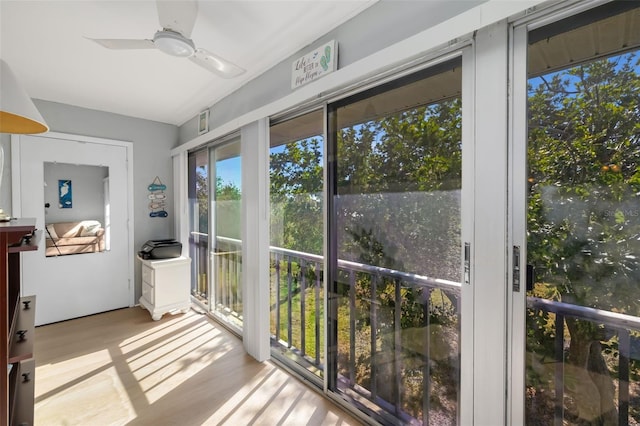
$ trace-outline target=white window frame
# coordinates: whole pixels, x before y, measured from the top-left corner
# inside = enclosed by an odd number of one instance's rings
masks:
[[[509,80],[510,84],[509,109],[509,202],[508,271],[512,271],[514,261],[512,248],[517,245],[520,249],[520,271],[519,278],[521,291],[513,291],[513,273],[508,273],[508,284],[509,292],[507,345],[508,349],[507,392],[507,425],[521,425],[525,423],[526,313],[526,275],[527,241],[526,235],[527,203],[526,187],[527,175],[527,100],[527,63],[528,35],[530,31],[588,10],[611,1],[612,0],[589,0],[564,2],[531,14],[511,23],[509,30]]]

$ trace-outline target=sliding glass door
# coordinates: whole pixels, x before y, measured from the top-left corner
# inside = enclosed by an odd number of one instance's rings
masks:
[[[189,217],[189,256],[191,260],[191,294],[200,304],[209,305],[209,236],[208,232],[209,226],[209,165],[207,148],[188,154],[188,183]]]
[[[240,138],[238,137],[210,149],[210,162],[212,169],[210,182],[211,210],[211,220],[213,235],[210,241],[210,255],[212,275],[211,310],[215,316],[237,331],[242,331],[242,314],[243,310],[241,284],[242,267],[241,214],[241,147]]]
[[[382,423],[457,424],[460,389],[460,370],[462,182],[462,61],[458,58],[335,103],[329,106],[329,258],[328,384],[331,391],[354,403]]]
[[[324,376],[324,298],[323,213],[324,199],[323,192],[324,110],[321,109],[289,119],[273,123],[270,130],[270,198],[271,210],[270,233],[270,282],[271,338],[272,354],[281,360],[291,364],[316,383],[321,384],[318,379]]]
[[[528,425],[624,425],[640,423],[640,265],[640,101],[640,9],[636,2],[612,2],[527,32],[527,130],[526,147],[519,159],[521,165],[526,162],[526,173],[515,187],[523,191],[522,203],[513,207],[527,219],[517,231],[526,236],[527,291],[522,325],[527,348],[524,353],[523,416]]]
[[[189,154],[188,159],[189,216],[190,222],[189,252],[192,260],[192,275],[191,292],[197,303],[238,332],[242,330],[242,305],[241,278],[242,267],[241,214],[241,166],[240,137]]]

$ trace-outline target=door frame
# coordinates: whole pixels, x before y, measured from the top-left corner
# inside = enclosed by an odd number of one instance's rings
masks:
[[[510,26],[510,45],[509,78],[512,95],[509,99],[510,120],[509,125],[509,201],[510,212],[509,216],[508,261],[509,265],[508,284],[510,294],[507,314],[509,318],[508,345],[507,420],[509,424],[524,424],[525,414],[525,378],[526,334],[526,267],[519,267],[519,274],[514,268],[514,261],[518,261],[521,266],[527,259],[526,217],[526,182],[527,136],[527,45],[528,25]],[[514,288],[514,278],[519,280],[520,288],[517,292]],[[514,259],[514,247],[519,247],[519,259]]]
[[[207,147],[208,175],[208,187],[209,191],[208,195],[209,231],[208,258],[209,263],[208,292],[208,307],[210,314],[222,323],[236,335],[242,335],[243,327],[233,323],[227,319],[217,311],[217,307],[218,301],[216,295],[216,286],[220,278],[218,269],[216,266],[216,256],[215,252],[217,241],[217,219],[216,215],[217,201],[216,197],[217,185],[217,165],[218,161],[216,157],[217,151],[237,142],[240,151],[239,158],[241,163],[243,154],[242,149],[242,138],[240,132],[235,132],[214,142]],[[242,190],[242,174],[240,177],[241,207],[243,203]],[[244,294],[240,285],[239,291]],[[240,223],[241,233],[242,235],[242,223]],[[244,246],[243,238],[240,245]],[[239,218],[242,222],[242,213]],[[240,312],[244,318],[244,312]],[[242,164],[240,167],[242,172]]]
[[[478,195],[478,171],[476,165],[479,160],[476,150],[476,122],[477,100],[490,91],[492,86],[485,86],[480,97],[476,94],[483,83],[476,76],[477,51],[473,40],[465,40],[417,66],[408,69],[330,100],[324,103],[324,123],[325,141],[323,154],[324,158],[324,271],[332,271],[331,261],[337,257],[331,237],[336,226],[333,213],[334,207],[333,201],[335,178],[330,176],[334,173],[335,162],[327,160],[337,155],[333,152],[334,136],[330,131],[329,104],[395,80],[400,80],[408,75],[435,67],[454,58],[462,58],[462,170],[460,271],[462,300],[460,306],[460,366],[458,412],[459,425],[472,424],[477,414],[473,408],[494,417],[496,412],[489,407],[495,406],[494,394],[483,393],[476,388],[487,388],[487,382],[483,383],[484,378],[496,370],[504,371],[503,360],[498,356],[492,366],[483,365],[483,377],[477,377],[479,369],[474,369],[474,365],[478,365],[474,340],[479,332],[484,334],[484,329],[474,325],[479,314],[474,297],[476,283],[475,278],[476,235],[475,216],[477,210],[476,201],[483,194]],[[333,375],[336,371],[330,371],[331,346],[337,346],[336,337],[329,334],[338,326],[330,312],[337,309],[331,294],[335,278],[334,273],[326,273],[324,294],[325,328],[325,357],[324,394],[358,416],[364,415],[349,404],[349,398],[339,392]],[[464,275],[465,257],[465,243],[469,243],[469,282],[465,283]],[[495,170],[480,176],[483,181],[495,179]],[[490,122],[483,125],[483,129],[493,132],[494,124]],[[498,392],[504,401],[504,387],[501,381]],[[480,312],[483,316],[494,309],[491,305]],[[504,346],[504,334],[490,333],[500,337]],[[501,410],[495,418],[504,419],[504,414]],[[484,269],[490,273],[495,270],[490,265]],[[482,335],[477,341],[482,342],[486,336]],[[498,222],[503,217],[498,215]],[[489,150],[484,155],[490,155]]]
[[[126,191],[126,200],[127,208],[126,213],[127,235],[127,242],[128,252],[127,256],[128,298],[129,307],[135,306],[134,265],[134,237],[133,208],[134,204],[133,195],[133,143],[125,141],[70,134],[54,132],[48,132],[44,134],[34,135],[43,138],[57,139],[69,141],[84,143],[88,145],[96,144],[121,147],[126,149],[127,164],[126,165],[127,175],[126,179],[127,183],[126,188],[122,189]],[[12,182],[12,209],[15,215],[19,217],[22,215],[22,197],[20,172],[22,160],[21,155],[21,136],[11,134],[11,160]],[[22,280],[22,274],[20,278]]]
[[[528,117],[527,106],[528,102],[527,75],[528,35],[530,31],[607,3],[613,0],[586,0],[554,5],[510,23],[509,28],[509,88],[510,92],[508,109],[510,118],[508,124],[508,236],[507,247],[508,265],[507,274],[509,298],[507,309],[508,326],[507,343],[507,424],[519,425],[525,422],[526,329],[527,296],[526,281],[527,239],[526,235],[527,217],[527,169]],[[515,277],[519,280],[520,291],[516,291],[514,284]],[[519,247],[519,259],[514,255],[514,247]],[[515,270],[513,261],[518,261],[519,271]]]

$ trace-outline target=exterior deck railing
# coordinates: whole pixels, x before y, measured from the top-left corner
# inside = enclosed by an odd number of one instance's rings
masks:
[[[402,289],[421,290],[425,337],[430,327],[431,293],[436,289],[445,291],[454,301],[454,316],[459,314],[460,284],[453,282],[345,260],[338,260],[338,269],[348,285],[348,305],[349,351],[345,371],[339,378],[340,387],[358,397],[372,401],[405,420],[412,420],[411,416],[404,412],[401,399],[402,389],[401,377],[403,369],[401,317],[402,304],[395,304],[393,316],[393,331],[394,347],[393,366],[395,381],[391,385],[395,397],[393,401],[387,401],[381,397],[377,387],[377,366],[381,361],[376,356],[379,351],[379,317],[376,303],[371,303],[368,320],[370,327],[369,351],[371,355],[370,386],[366,388],[359,384],[356,375],[358,369],[356,349],[357,320],[356,313],[357,298],[355,282],[364,280],[370,283],[370,294],[367,300],[377,300],[378,286],[384,282],[393,283],[395,298],[400,301]],[[322,271],[324,260],[322,256],[275,247],[270,248],[273,273],[274,306],[272,305],[276,324],[271,343],[285,347],[299,357],[300,363],[310,362],[317,371],[325,371],[321,355],[321,317],[323,276]],[[312,348],[307,340],[307,299],[309,290],[313,292],[315,309],[313,317],[315,338],[311,340]],[[423,385],[424,395],[429,395],[430,364],[427,359],[429,351],[429,338],[425,338],[420,352],[424,358],[422,373],[425,378]],[[426,417],[429,411],[429,398],[423,398],[422,411]],[[299,319],[294,318],[293,311],[302,313]],[[294,335],[299,336],[294,344]]]
[[[271,307],[271,311],[275,313],[275,330],[272,337],[274,343],[293,351],[303,359],[312,363],[319,371],[323,370],[321,357],[322,327],[321,323],[323,306],[323,266],[324,258],[317,255],[271,246],[270,251],[271,263],[274,269],[272,276],[275,303]],[[309,289],[313,294],[313,306],[315,313],[313,320],[313,342],[307,342],[307,298]],[[297,333],[299,342],[298,347],[294,347],[294,297],[299,294],[299,307],[300,315]],[[283,306],[285,307],[286,323],[285,321],[286,339],[281,335],[282,314]],[[281,289],[283,279],[286,284],[286,293],[283,298]]]
[[[208,260],[209,256],[208,251],[209,241],[207,233],[191,231],[189,241],[189,251],[191,259],[192,275],[195,279],[192,283],[191,294],[203,303],[208,303]]]
[[[339,382],[350,391],[373,402],[395,416],[410,424],[415,423],[415,414],[409,414],[403,404],[402,395],[404,391],[404,362],[408,352],[421,359],[422,395],[421,420],[422,424],[429,424],[432,365],[430,358],[431,346],[434,342],[431,336],[435,326],[432,322],[434,302],[431,295],[436,289],[446,294],[451,303],[452,311],[450,315],[455,317],[455,323],[459,322],[461,286],[459,283],[351,261],[338,260],[338,271],[347,277],[349,305],[349,339],[348,374],[339,377]],[[392,334],[394,340],[390,346],[393,351],[392,360],[393,382],[385,384],[392,389],[386,395],[392,395],[393,399],[382,396],[379,387],[378,369],[381,363],[389,361],[380,360],[380,341],[383,337],[378,335],[378,330],[382,328],[379,312],[382,308],[378,301],[378,289],[384,284],[393,286],[394,301],[393,306]],[[370,284],[370,294],[363,297],[371,301],[369,313],[370,332],[369,351],[371,355],[370,386],[366,389],[358,384],[356,373],[358,366],[356,362],[356,335],[357,329],[356,306],[358,302],[357,281],[364,278]],[[402,293],[403,289],[419,294],[422,313],[422,322],[419,326],[421,339],[408,346],[403,341],[402,317],[403,301]],[[459,332],[453,338],[457,342],[452,346],[459,349]],[[458,378],[452,376],[453,385],[457,386]]]
[[[323,349],[324,329],[323,274],[324,260],[322,256],[271,246],[270,251],[272,270],[271,276],[273,296],[271,310],[275,322],[272,326],[272,345],[280,347],[292,353],[309,368],[322,375],[324,370]],[[393,366],[395,381],[392,401],[381,398],[376,387],[376,367],[371,368],[370,386],[366,389],[356,383],[356,307],[357,303],[356,282],[363,274],[369,277],[371,294],[365,297],[370,301],[376,301],[377,286],[382,282],[393,283],[396,300],[400,300],[402,288],[420,289],[423,294],[422,300],[426,329],[429,328],[431,295],[434,290],[443,290],[452,301],[455,315],[460,314],[460,283],[427,277],[350,261],[338,260],[338,270],[348,287],[349,325],[349,344],[348,365],[338,381],[341,387],[380,406],[385,410],[406,421],[416,421],[402,409],[400,397],[402,363],[401,320],[401,304],[396,304],[394,311],[394,346]],[[555,385],[556,395],[564,395],[564,352],[565,318],[570,317],[590,322],[617,332],[619,351],[618,376],[619,380],[618,401],[619,424],[628,424],[630,396],[629,382],[630,372],[630,359],[638,357],[639,350],[633,342],[640,343],[631,333],[640,331],[640,318],[633,316],[532,297],[527,297],[527,307],[555,314]],[[424,348],[420,351],[425,357],[422,386],[424,393],[421,422],[428,425],[430,382],[430,364],[426,358],[429,353],[429,338],[424,338]],[[215,258],[230,265],[237,265],[242,241],[218,237],[226,249],[215,253]],[[375,366],[378,341],[376,334],[378,315],[376,303],[371,303],[368,320],[371,324],[370,348],[371,364]],[[215,296],[222,299],[218,301],[231,311],[241,306],[241,301],[228,296],[236,289],[220,287]],[[562,425],[564,413],[563,398],[555,398],[555,424]],[[202,247],[202,241],[208,239],[201,235],[192,245]],[[307,314],[309,306],[315,312],[310,319]],[[239,284],[225,281],[220,285],[229,286]],[[294,312],[299,312],[299,318],[295,317]]]
[[[241,277],[242,271],[242,262],[241,241],[236,239],[219,236],[216,236],[216,248],[212,253],[212,264],[215,271],[214,298],[216,311],[225,317],[238,327],[240,327],[242,320],[243,310]]]
[[[236,239],[217,236],[215,249],[210,253],[208,234],[199,232],[191,232],[190,245],[190,252],[194,277],[197,277],[192,286],[192,295],[205,304],[209,304],[209,286],[208,279],[211,272],[210,267],[215,271],[216,281],[213,285],[213,297],[216,310],[225,315],[230,315],[241,319],[242,311],[241,272],[242,268],[241,241]]]
[[[638,360],[638,348],[632,349],[632,341],[631,332],[640,332],[640,318],[624,314],[534,297],[527,297],[527,305],[529,309],[538,309],[555,314],[554,328],[555,326],[554,351],[555,368],[554,375],[555,397],[554,425],[562,425],[564,420],[564,398],[557,395],[563,396],[565,387],[564,359],[565,353],[565,319],[569,317],[590,322],[600,327],[604,327],[617,333],[619,354],[618,361],[618,420],[620,425],[629,424],[629,418],[630,388],[629,384],[630,374],[630,364],[632,357]],[[632,339],[637,342],[639,338]]]

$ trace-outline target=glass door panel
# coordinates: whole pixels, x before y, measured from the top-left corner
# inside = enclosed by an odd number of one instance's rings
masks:
[[[528,157],[527,256],[530,286],[527,296],[526,336],[525,415],[528,425],[623,425],[640,423],[640,129],[640,51],[640,15],[637,2],[614,2],[529,33],[528,130]]]
[[[191,265],[192,270],[191,277],[191,293],[197,301],[204,305],[208,305],[209,299],[208,283],[209,277],[209,265],[208,258],[209,237],[208,233],[209,217],[209,200],[208,153],[206,149],[188,154],[188,183],[189,205],[189,255],[192,260]]]
[[[241,217],[241,144],[239,137],[227,143],[210,149],[210,161],[213,167],[210,183],[212,202],[211,207],[212,212],[211,219],[214,231],[214,236],[211,240],[211,269],[213,273],[212,290],[212,311],[216,317],[224,321],[238,331],[242,331],[242,315],[243,309],[241,283],[242,264]]]
[[[272,354],[287,363],[293,363],[311,375],[311,379],[324,376],[324,284],[323,269],[324,265],[323,246],[323,175],[324,125],[323,110],[317,110],[292,119],[273,124],[270,130],[270,186],[271,224],[270,231],[271,338]]]
[[[457,424],[460,375],[461,228],[462,150],[461,121],[461,60],[456,59],[329,106],[330,140],[329,155],[331,225],[329,243],[331,277],[329,323],[329,388],[357,404],[383,423]]]

